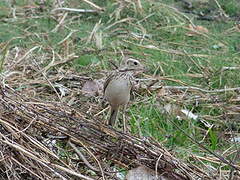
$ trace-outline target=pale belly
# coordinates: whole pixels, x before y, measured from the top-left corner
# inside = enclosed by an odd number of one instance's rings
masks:
[[[119,78],[121,79],[113,80],[110,82],[105,90],[105,97],[107,101],[112,105],[110,106],[118,106],[127,104],[130,98],[130,94],[131,86],[130,81],[126,81],[126,79],[125,79]]]

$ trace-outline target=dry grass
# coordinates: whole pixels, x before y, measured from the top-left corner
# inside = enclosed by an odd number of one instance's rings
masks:
[[[1,128],[0,132],[1,150],[1,178],[14,179],[32,178],[47,179],[51,179],[54,177],[62,179],[70,179],[74,177],[78,177],[84,179],[115,179],[113,171],[108,162],[111,161],[120,167],[128,168],[139,166],[140,164],[157,170],[157,172],[170,179],[195,179],[198,177],[206,177],[210,178],[208,174],[196,167],[190,164],[186,164],[177,159],[160,144],[150,139],[142,139],[119,132],[104,125],[101,119],[96,119],[84,111],[76,110],[66,105],[52,101],[48,103],[21,95],[11,88],[1,86],[1,97],[0,95],[1,106],[0,110],[1,116]],[[61,148],[56,145],[61,143],[66,154],[61,154]]]
[[[53,71],[49,77],[44,74],[45,69],[38,69],[39,67],[35,60],[31,63],[26,59],[32,59],[31,50],[23,53],[23,57],[28,56],[24,61],[19,61],[12,65],[14,61],[8,60],[5,66],[13,70],[6,73],[2,78],[0,101],[1,128],[0,132],[1,140],[1,174],[3,179],[18,179],[29,178],[50,179],[54,177],[62,179],[71,179],[75,177],[83,179],[117,179],[116,175],[117,171],[111,167],[111,162],[120,168],[129,169],[140,165],[144,165],[155,170],[164,177],[171,179],[192,179],[203,178],[210,179],[221,176],[226,176],[230,171],[218,172],[221,174],[215,175],[216,171],[207,171],[193,164],[184,162],[174,156],[158,142],[151,138],[140,138],[125,134],[103,125],[104,119],[100,114],[101,108],[97,103],[98,95],[91,101],[88,99],[83,103],[84,94],[80,94],[79,101],[75,98],[79,92],[79,88],[87,81],[91,79],[91,77],[81,75],[73,72],[60,70],[64,73],[64,77],[57,71]],[[178,94],[183,88],[184,98],[193,96],[186,93],[186,89],[193,90],[196,94],[196,90],[201,93],[201,89],[195,89],[192,87],[156,86],[158,80],[149,78],[146,82],[150,85],[142,85],[138,92],[149,91],[153,92],[163,88],[167,91],[172,91],[172,99],[175,92],[175,99],[182,98],[182,94]],[[233,169],[239,169],[240,167],[229,162],[221,156],[218,156],[210,151],[211,156],[204,157],[192,155],[192,158],[200,162],[205,161],[228,165],[232,166]],[[57,83],[66,85],[68,93],[62,98],[62,94],[61,87],[55,86]],[[23,90],[15,91],[12,87],[28,87]],[[198,99],[198,101],[210,100],[207,98]],[[161,98],[167,98],[169,96],[164,96],[160,95]]]

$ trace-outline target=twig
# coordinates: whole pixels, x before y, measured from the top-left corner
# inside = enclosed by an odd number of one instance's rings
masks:
[[[127,22],[132,20],[134,19],[129,17],[127,18],[122,19],[118,21],[117,21],[110,25],[105,28],[104,29],[105,32],[107,30],[118,24]]]
[[[94,154],[84,145],[85,144],[80,141],[80,140],[73,138],[71,140],[76,142],[82,145],[90,155],[94,158],[98,165],[103,178],[103,180],[105,180],[105,178],[103,170],[101,164]]]
[[[155,169],[155,176],[157,180],[158,178],[158,165],[161,158],[163,154],[160,154],[160,155],[156,162]]]
[[[86,158],[81,152],[82,151],[78,150],[78,148],[72,143],[70,142],[72,141],[68,141],[68,143],[74,150],[83,161],[88,168],[94,171],[99,172],[100,170],[94,167],[90,164]]]
[[[90,5],[96,9],[102,11],[104,11],[104,8],[102,8],[88,0],[81,0],[83,1]]]
[[[217,0],[214,0],[221,12],[224,16],[224,17],[228,17],[228,16],[222,8],[220,4],[219,4]]]
[[[109,61],[110,64],[114,66],[115,70],[120,68],[114,63],[115,62]]]
[[[52,10],[53,12],[56,11],[61,11],[59,10],[68,11],[74,12],[85,13],[95,13],[100,11],[88,9],[82,9],[68,8],[57,8]]]
[[[161,49],[156,46],[152,45],[143,45],[137,44],[133,42],[126,40],[122,40],[122,41],[136,46],[139,47],[143,48],[156,50],[171,54],[182,55],[180,56],[185,56],[187,55],[183,52],[172,49]],[[203,58],[210,57],[209,55],[203,54],[188,54],[188,56],[192,57],[196,57]]]
[[[240,167],[232,163],[227,160],[222,156],[214,152],[207,148],[203,145],[197,141],[188,134],[182,129],[172,120],[169,118],[168,120],[178,129],[186,136],[194,143],[198,145],[198,146],[206,151],[211,154],[222,162],[234,169],[240,171]]]
[[[22,167],[27,171],[31,173],[35,176],[39,178],[40,179],[42,179],[39,175],[32,171],[28,168],[25,166],[23,166],[25,165],[21,163],[15,159],[16,158],[11,157],[12,160],[20,166]]]
[[[87,42],[87,44],[91,42],[94,36],[99,29],[101,25],[101,18],[95,25],[88,38],[86,44]]]
[[[218,89],[212,90],[208,90],[196,87],[190,86],[151,86],[152,89],[159,89],[163,87],[166,89],[170,89],[183,90],[190,90],[188,91],[194,90],[199,91],[205,93],[220,93],[230,91],[240,91],[240,87],[232,88]],[[146,86],[145,88],[147,88]]]
[[[45,79],[53,89],[57,96],[60,102],[62,102],[61,96],[59,94],[54,86],[51,82],[50,80],[49,82],[49,80],[46,76],[44,72],[41,72],[43,76]],[[34,60],[33,61],[38,68],[40,72],[40,67],[38,63]]]
[[[36,49],[41,47],[38,46],[36,46],[32,48],[27,52],[19,59],[18,59],[16,63],[15,61],[15,64],[11,67],[12,69],[23,60],[32,52]]]
[[[221,71],[230,70],[239,70],[240,68],[240,67],[222,67]]]
[[[59,45],[66,41],[67,39],[71,37],[73,33],[77,32],[77,30],[72,30],[64,39],[57,43],[57,45]]]
[[[74,171],[64,167],[57,164],[52,164],[52,165],[60,170],[64,171],[68,173],[76,176],[82,179],[87,180],[95,180],[91,178],[83,175]]]
[[[162,5],[165,9],[166,7],[174,11],[178,14],[182,16],[194,27],[196,26],[194,24],[188,16],[181,12],[176,8],[172,6],[171,6],[161,3],[161,7]]]
[[[56,32],[57,32],[60,26],[62,26],[63,23],[68,14],[67,12],[65,13],[64,13],[59,22],[56,26],[51,32],[55,33]]]
[[[115,130],[105,125],[104,124],[88,114],[87,119],[83,117],[77,117],[72,114],[73,107],[65,106],[64,111],[61,103],[50,103],[44,104],[44,101],[35,100],[22,95],[11,88],[0,86],[0,99],[0,109],[11,116],[9,119],[10,123],[12,119],[16,120],[15,124],[19,123],[17,119],[21,119],[20,123],[31,122],[32,118],[36,116],[39,119],[32,125],[40,132],[45,129],[50,133],[68,136],[74,145],[83,147],[89,155],[95,159],[101,169],[104,162],[100,163],[96,155],[102,159],[111,160],[114,162],[118,162],[127,168],[131,165],[133,167],[142,164],[154,169],[158,166],[157,170],[160,174],[164,172],[168,175],[176,176],[180,179],[190,179],[197,176],[200,177],[206,173],[202,172],[197,172],[188,165],[175,158],[163,147],[157,143],[150,140],[136,137]],[[13,147],[14,151],[24,158],[33,159],[34,161],[29,164],[40,166],[37,170],[33,169],[34,172],[41,176],[41,171],[37,172],[38,170],[49,168],[61,170],[59,173],[74,175],[78,177],[83,175],[78,173],[78,168],[74,169],[74,171],[58,158],[56,154],[50,158],[44,158],[37,152],[41,151],[45,157],[55,152],[50,153],[47,147],[45,148],[37,144],[39,142],[33,138],[37,142],[30,141],[24,136],[21,140],[21,146],[17,141],[20,137],[11,137],[11,141],[4,142],[4,138],[0,138],[1,144],[4,144]],[[52,171],[48,171],[43,175],[46,177],[52,175]],[[102,170],[99,170],[107,176],[108,174]],[[89,148],[89,147],[95,151],[93,153]],[[47,159],[53,159],[50,163]],[[55,159],[58,163],[53,163]],[[6,142],[15,142],[10,144]],[[22,131],[19,135],[23,135]],[[76,124],[76,127],[71,125]],[[33,144],[34,148],[31,150]]]

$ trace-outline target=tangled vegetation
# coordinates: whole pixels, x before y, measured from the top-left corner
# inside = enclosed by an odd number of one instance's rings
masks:
[[[239,35],[240,3],[236,0],[229,0],[226,4],[225,0],[188,0],[113,0],[109,1],[85,0],[57,0],[50,1],[20,0],[16,1],[2,0],[0,4],[0,147],[0,179],[123,179],[128,170],[140,166],[146,166],[154,172],[153,178],[178,179],[240,179],[240,122],[239,115],[240,89],[239,68],[240,56]],[[139,87],[135,90],[127,112],[130,134],[123,134],[120,122],[114,129],[105,125],[108,115],[108,107],[102,107],[102,87],[108,73],[118,67],[124,55],[139,59],[149,70],[138,77]]]

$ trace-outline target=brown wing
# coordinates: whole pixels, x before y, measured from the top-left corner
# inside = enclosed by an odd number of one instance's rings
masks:
[[[106,87],[107,87],[109,83],[115,75],[115,73],[111,73],[107,78],[105,82],[104,81],[103,92],[105,94]]]
[[[131,91],[132,92],[135,88],[135,79],[131,74],[130,76],[129,80],[130,78]]]

